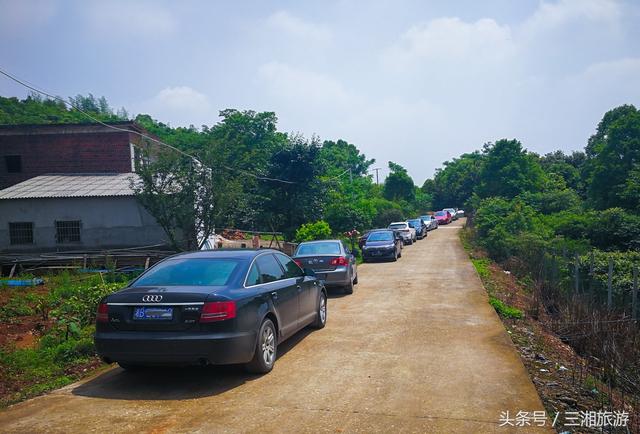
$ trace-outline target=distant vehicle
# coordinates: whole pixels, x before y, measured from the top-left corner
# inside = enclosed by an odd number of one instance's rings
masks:
[[[443,210],[441,211],[437,211],[434,215],[438,222],[438,225],[444,225],[448,224],[452,222],[452,218],[451,214],[447,211]]]
[[[175,255],[156,264],[119,291],[104,297],[99,304],[96,317],[95,347],[100,357],[107,363],[116,362],[125,369],[137,369],[149,365],[169,365],[244,364],[250,372],[267,373],[272,369],[277,357],[277,345],[308,325],[318,328],[324,327],[327,319],[327,293],[322,281],[316,278],[312,270],[302,270],[289,256],[274,250],[218,250],[200,251]]]
[[[365,244],[367,238],[370,233],[378,231],[383,231],[390,230],[387,228],[375,228],[377,229],[372,229],[365,232],[358,240],[358,244],[360,249],[362,250]],[[403,237],[401,232],[397,230],[393,230],[393,231],[395,238],[399,240],[402,248],[404,244],[402,241],[403,241]]]
[[[452,220],[457,220],[458,218],[456,209],[452,208],[446,208],[442,210],[450,213],[451,215]]]
[[[420,217],[423,221],[427,227],[427,230],[430,231],[438,228],[438,220],[432,215],[422,215],[424,216],[420,216]]]
[[[355,256],[344,242],[340,240],[324,240],[318,241],[303,242],[299,244],[293,256],[294,261],[302,268],[310,269],[314,271],[317,278],[323,280],[326,287],[338,287],[343,289],[345,293],[349,294],[353,293],[354,285],[358,283],[357,268]]]
[[[376,259],[389,259],[395,261],[402,256],[402,248],[403,240],[392,230],[376,230],[369,233],[362,250],[363,259],[365,262]]]
[[[422,219],[418,218],[416,219],[412,219],[408,220],[408,224],[416,231],[416,237],[419,241],[427,236],[427,228],[425,224]]]
[[[403,238],[404,244],[412,244],[417,238],[416,234],[416,230],[413,228],[406,222],[392,222],[388,227],[388,229],[398,230],[401,234]]]
[[[465,215],[465,214],[464,210],[460,209],[458,210],[457,211],[457,217],[464,217]]]

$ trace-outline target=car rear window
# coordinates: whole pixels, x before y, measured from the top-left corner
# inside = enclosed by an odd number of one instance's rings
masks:
[[[443,211],[439,211],[434,215],[439,216],[445,216],[446,214],[447,213]]]
[[[153,286],[223,286],[227,284],[236,269],[238,268],[240,261],[231,259],[222,259],[187,258],[183,259],[171,259],[158,264],[143,275],[131,285],[134,287]]]
[[[341,253],[340,248],[340,244],[337,242],[316,242],[318,243],[299,244],[297,252],[296,250],[295,256],[316,255],[330,254],[331,255],[338,255]]]
[[[393,236],[392,232],[373,232],[368,236],[367,241],[391,241],[393,240]]]
[[[408,226],[406,224],[402,223],[403,224],[397,224],[391,225],[390,224],[389,229],[404,229]]]
[[[416,219],[417,220],[413,220],[409,221],[409,225],[413,227],[420,227],[422,222],[421,221]]]

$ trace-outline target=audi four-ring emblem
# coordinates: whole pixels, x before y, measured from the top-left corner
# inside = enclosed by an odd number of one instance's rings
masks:
[[[146,295],[142,297],[142,301],[145,302],[159,302],[163,299],[162,295]]]

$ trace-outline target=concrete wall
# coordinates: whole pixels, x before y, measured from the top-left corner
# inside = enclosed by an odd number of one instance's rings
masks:
[[[151,215],[130,195],[120,197],[25,199],[0,200],[0,251],[11,252],[44,251],[88,249],[99,249],[153,245],[167,242],[166,234]],[[81,220],[81,243],[56,244],[55,220]],[[9,222],[34,222],[34,245],[10,245],[9,232]]]

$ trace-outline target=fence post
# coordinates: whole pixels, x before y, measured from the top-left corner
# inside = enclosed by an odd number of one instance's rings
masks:
[[[591,250],[590,257],[590,262],[588,278],[588,286],[590,294],[591,297],[594,298],[594,291],[593,282],[595,267],[595,259],[594,252],[595,251]]]
[[[638,269],[637,265],[634,265],[633,270],[633,281],[632,304],[632,317],[634,320],[638,320]]]
[[[609,256],[608,267],[608,279],[607,286],[608,292],[607,305],[609,309],[611,309],[613,302],[612,286],[613,266],[613,258]]]
[[[579,255],[577,251],[575,254],[575,268],[574,272],[575,284],[575,293],[578,294],[579,292],[579,265],[580,267]]]

